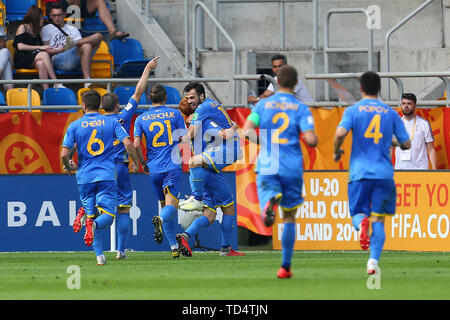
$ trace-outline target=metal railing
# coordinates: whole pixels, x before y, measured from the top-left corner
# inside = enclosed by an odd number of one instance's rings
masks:
[[[373,70],[373,29],[368,27],[368,48],[330,48],[329,40],[329,25],[330,19],[333,14],[346,14],[361,13],[365,16],[367,16],[367,10],[364,8],[336,8],[328,11],[325,17],[324,26],[324,71],[327,75],[329,72],[329,53],[341,53],[368,52],[368,70]],[[330,93],[328,83],[325,86],[325,99],[328,100],[330,99]]]
[[[135,83],[139,82],[139,78],[111,78],[109,79],[50,79],[46,80],[36,79],[4,80],[0,80],[0,85],[6,84],[21,85],[26,85],[27,93],[27,104],[19,106],[0,106],[0,110],[24,110],[28,111],[39,110],[49,110],[60,109],[64,110],[75,109],[81,109],[81,105],[46,105],[32,106],[32,92],[33,86],[45,84],[53,84],[57,83],[72,84],[78,84],[91,83],[97,85],[106,85],[107,92],[112,92],[112,86],[115,85]],[[220,82],[241,81],[262,80],[266,80],[273,84],[276,90],[278,87],[276,82],[272,76],[263,74],[257,75],[245,75],[235,74],[228,78],[221,77],[201,78],[196,77],[188,78],[149,78],[147,83],[187,83],[192,81],[201,82]],[[226,109],[240,107],[248,107],[248,104],[239,104],[235,103],[231,104],[222,103]],[[152,106],[149,104],[141,104],[137,107],[145,109]],[[178,105],[166,105],[169,107],[178,108]]]
[[[428,0],[423,3],[417,8],[393,27],[386,33],[385,40],[385,46],[386,60],[385,62],[386,66],[386,72],[390,72],[390,38],[395,31],[396,31],[420,12],[435,0]],[[390,82],[388,78],[387,83],[387,99],[391,100],[390,99],[391,95],[390,94]]]
[[[443,106],[450,107],[450,99],[448,95],[450,91],[450,72],[445,71],[443,72],[382,72],[378,73],[381,78],[393,79],[397,85],[398,93],[398,100],[394,101],[391,100],[383,101],[385,103],[392,106],[399,106],[401,101],[401,96],[403,92],[403,85],[402,78],[426,78],[433,77],[441,79],[445,85],[447,94],[445,100],[422,100],[417,102],[417,106]],[[308,80],[347,79],[359,79],[363,73],[325,73],[323,74],[309,74],[304,77]],[[338,102],[322,101],[324,102],[308,103],[308,105],[321,107],[330,106],[347,106],[350,104],[343,102]]]

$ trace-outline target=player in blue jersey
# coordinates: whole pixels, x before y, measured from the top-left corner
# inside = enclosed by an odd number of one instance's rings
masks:
[[[277,275],[280,278],[292,278],[291,263],[296,236],[295,227],[295,216],[297,209],[304,201],[302,197],[303,175],[303,158],[300,143],[300,134],[303,133],[306,144],[310,147],[315,147],[318,143],[318,139],[315,133],[313,117],[308,107],[297,99],[293,93],[298,79],[296,69],[289,65],[283,65],[278,72],[279,91],[269,98],[261,100],[255,105],[244,126],[243,130],[246,137],[256,137],[254,129],[259,127],[259,143],[261,147],[258,156],[256,169],[257,175],[257,189],[262,218],[266,226],[272,226],[280,204],[283,212],[282,251],[282,263]]]
[[[118,195],[118,213],[116,222],[117,232],[117,254],[116,259],[126,259],[125,251],[128,234],[131,221],[129,213],[132,202],[132,188],[129,173],[129,157],[123,144],[115,140],[115,160],[117,177]],[[117,120],[127,132],[129,135],[131,123],[135,114],[142,95],[145,91],[151,71],[157,67],[157,61],[160,57],[154,57],[146,66],[137,85],[134,93],[130,98],[127,105],[119,113],[119,100],[116,94],[109,92],[102,96],[102,106],[105,111],[105,115]]]
[[[185,87],[184,91],[187,101],[195,111],[189,126],[189,136],[193,141],[193,156],[189,159],[190,177],[192,196],[179,205],[180,209],[187,211],[203,211],[203,216],[198,218],[182,233],[177,235],[177,240],[182,254],[186,256],[193,256],[188,242],[202,229],[206,227],[216,219],[217,208],[221,208],[223,214],[221,226],[222,235],[221,256],[232,256],[245,255],[232,249],[231,242],[233,231],[236,226],[236,215],[233,195],[223,176],[221,170],[241,157],[240,139],[236,131],[238,127],[229,117],[227,113],[219,103],[206,97],[203,85],[197,82],[191,82]]]
[[[352,147],[350,161],[348,191],[349,207],[353,225],[360,234],[359,239],[362,250],[370,249],[370,257],[367,263],[367,274],[375,274],[378,267],[378,263],[385,241],[385,233],[384,226],[385,216],[395,216],[396,202],[396,189],[393,177],[394,171],[389,150],[394,135],[398,141],[402,149],[410,149],[410,143],[409,137],[398,114],[387,105],[378,100],[378,95],[381,88],[380,76],[376,73],[370,71],[363,74],[360,80],[360,85],[362,96],[362,100],[347,108],[336,131],[334,157],[335,161],[339,161],[342,153],[341,147],[347,134],[352,130]],[[369,235],[370,222],[372,222],[372,234]]]
[[[183,136],[187,136],[187,132],[184,119],[179,110],[166,107],[165,104],[167,98],[165,88],[160,85],[155,85],[151,88],[150,95],[150,99],[152,102],[152,107],[136,118],[134,126],[134,146],[138,151],[138,155],[146,173],[149,174],[153,187],[157,194],[162,208],[160,214],[153,217],[152,221],[155,227],[155,231],[154,235],[156,242],[161,243],[163,239],[163,230],[168,240],[172,250],[172,257],[179,258],[178,245],[176,238],[177,210],[182,175],[180,151],[178,145]],[[145,161],[141,146],[142,136],[146,137],[147,161]]]
[[[117,188],[115,164],[115,149],[113,144],[115,140],[123,142],[127,151],[131,156],[135,164],[138,164],[138,156],[126,130],[115,120],[98,113],[102,97],[94,90],[89,90],[83,94],[82,101],[84,116],[70,124],[66,132],[62,145],[61,158],[63,163],[69,172],[77,170],[76,176],[81,201],[86,213],[87,218],[85,223],[86,229],[84,240],[86,245],[91,246],[94,241],[94,230],[97,230],[95,238],[100,238],[95,244],[101,244],[101,230],[110,226],[115,216],[117,201]],[[78,165],[76,168],[69,160],[69,151],[76,146],[78,154]],[[106,260],[103,254],[101,245],[94,247],[98,264],[105,264]]]

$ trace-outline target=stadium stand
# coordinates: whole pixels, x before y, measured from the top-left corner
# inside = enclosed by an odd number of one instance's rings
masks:
[[[107,35],[108,34],[108,30],[106,26],[102,21],[99,16],[99,14],[97,10],[96,13],[94,17],[90,18],[84,18],[81,24],[81,30],[80,30],[83,36],[87,36],[93,34],[97,32]],[[111,9],[110,5],[107,0],[105,2],[106,4],[109,9]]]
[[[71,89],[65,88],[49,88],[43,91],[43,105],[77,105],[77,99],[74,93]],[[43,111],[64,112],[76,112],[78,109],[48,109]]]
[[[6,13],[7,21],[18,21],[22,20],[29,7],[33,5],[37,5],[36,0],[4,0],[4,2],[6,9]]]
[[[24,88],[14,88],[7,91],[6,101],[8,106],[24,106],[28,105],[28,89]],[[31,106],[41,106],[41,100],[39,94],[36,90],[32,89],[31,100]],[[11,112],[23,112],[28,110],[20,109],[18,110],[11,110]],[[40,112],[40,110],[33,110],[33,112]]]
[[[0,26],[2,26],[5,30],[6,33],[6,9],[5,5],[1,0],[0,3]]]
[[[115,39],[111,41],[110,47],[110,51],[114,59],[114,77],[140,77],[146,65],[151,59],[145,59],[143,49],[141,44],[138,40],[130,38],[126,38],[121,40]]]

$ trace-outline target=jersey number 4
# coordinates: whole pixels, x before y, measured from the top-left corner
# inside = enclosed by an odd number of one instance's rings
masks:
[[[383,135],[380,131],[380,126],[381,116],[377,113],[372,119],[364,134],[364,137],[373,139],[375,144],[378,144],[383,136]]]
[[[166,128],[162,123],[158,122],[152,122],[150,126],[149,127],[149,131],[153,132],[156,126],[159,130],[154,136],[152,142],[152,146],[155,147],[162,147],[167,145],[167,142],[163,141],[158,143],[158,139],[164,134],[167,126],[168,139],[169,146],[170,145],[174,144],[173,143],[172,133],[170,120],[165,120],[164,123],[166,126]]]

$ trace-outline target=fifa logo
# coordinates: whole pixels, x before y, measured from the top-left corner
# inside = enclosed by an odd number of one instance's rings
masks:
[[[371,5],[367,8],[366,12],[367,20],[366,24],[368,29],[372,30],[375,29],[381,29],[381,14],[380,7],[376,5]]]

